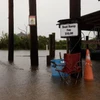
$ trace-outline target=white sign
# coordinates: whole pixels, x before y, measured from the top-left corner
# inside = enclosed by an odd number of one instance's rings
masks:
[[[29,16],[29,25],[36,25],[36,20],[35,16]]]
[[[60,30],[61,38],[72,37],[73,36],[77,36],[78,34],[78,24],[76,23],[72,23],[74,24],[63,24],[60,26]]]

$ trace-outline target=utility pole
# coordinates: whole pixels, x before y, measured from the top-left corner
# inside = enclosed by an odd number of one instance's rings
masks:
[[[31,47],[30,53],[31,65],[32,69],[37,69],[38,65],[38,47],[37,34],[37,21],[36,8],[36,0],[29,0],[29,15],[30,19],[29,17],[30,23],[29,22],[30,28],[30,35],[31,39],[30,43]]]
[[[9,13],[8,17],[9,15],[9,20],[8,18],[9,22],[8,20],[9,26],[9,37],[8,50],[8,60],[11,64],[13,62],[14,56],[13,58],[14,54],[14,21],[13,8],[13,1],[15,0],[8,0]]]

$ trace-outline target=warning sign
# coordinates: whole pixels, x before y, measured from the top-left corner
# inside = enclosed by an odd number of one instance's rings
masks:
[[[72,23],[74,24],[64,24],[60,26],[60,33],[62,38],[70,37],[73,36],[77,36],[78,34],[78,24],[76,23]]]
[[[36,25],[36,20],[35,16],[29,16],[29,25]]]

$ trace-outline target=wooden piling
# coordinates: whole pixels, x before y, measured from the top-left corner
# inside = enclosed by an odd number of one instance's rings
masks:
[[[14,20],[13,7],[13,1],[15,0],[9,0],[8,3],[9,11],[8,15],[9,13],[8,17],[9,15],[8,25],[9,23],[8,27],[9,31],[8,30],[9,34],[8,45],[8,60],[11,64],[12,63],[14,59],[13,55],[14,57]]]
[[[29,0],[29,16],[32,16],[33,19],[31,20],[34,21],[33,24],[30,25],[30,36],[31,38],[30,43],[31,47],[30,54],[31,65],[32,69],[36,69],[38,66],[38,47],[37,34],[37,20],[36,7],[36,0]]]

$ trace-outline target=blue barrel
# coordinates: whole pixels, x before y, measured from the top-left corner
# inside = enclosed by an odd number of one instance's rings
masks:
[[[56,69],[61,70],[64,68],[65,64],[65,63],[64,59],[55,59],[51,60],[51,68],[52,76],[59,77],[61,76],[59,74],[58,71],[56,71]],[[65,74],[61,72],[60,72],[61,75]],[[56,63],[56,67],[55,65]],[[54,63],[55,63],[55,64],[54,65]]]

